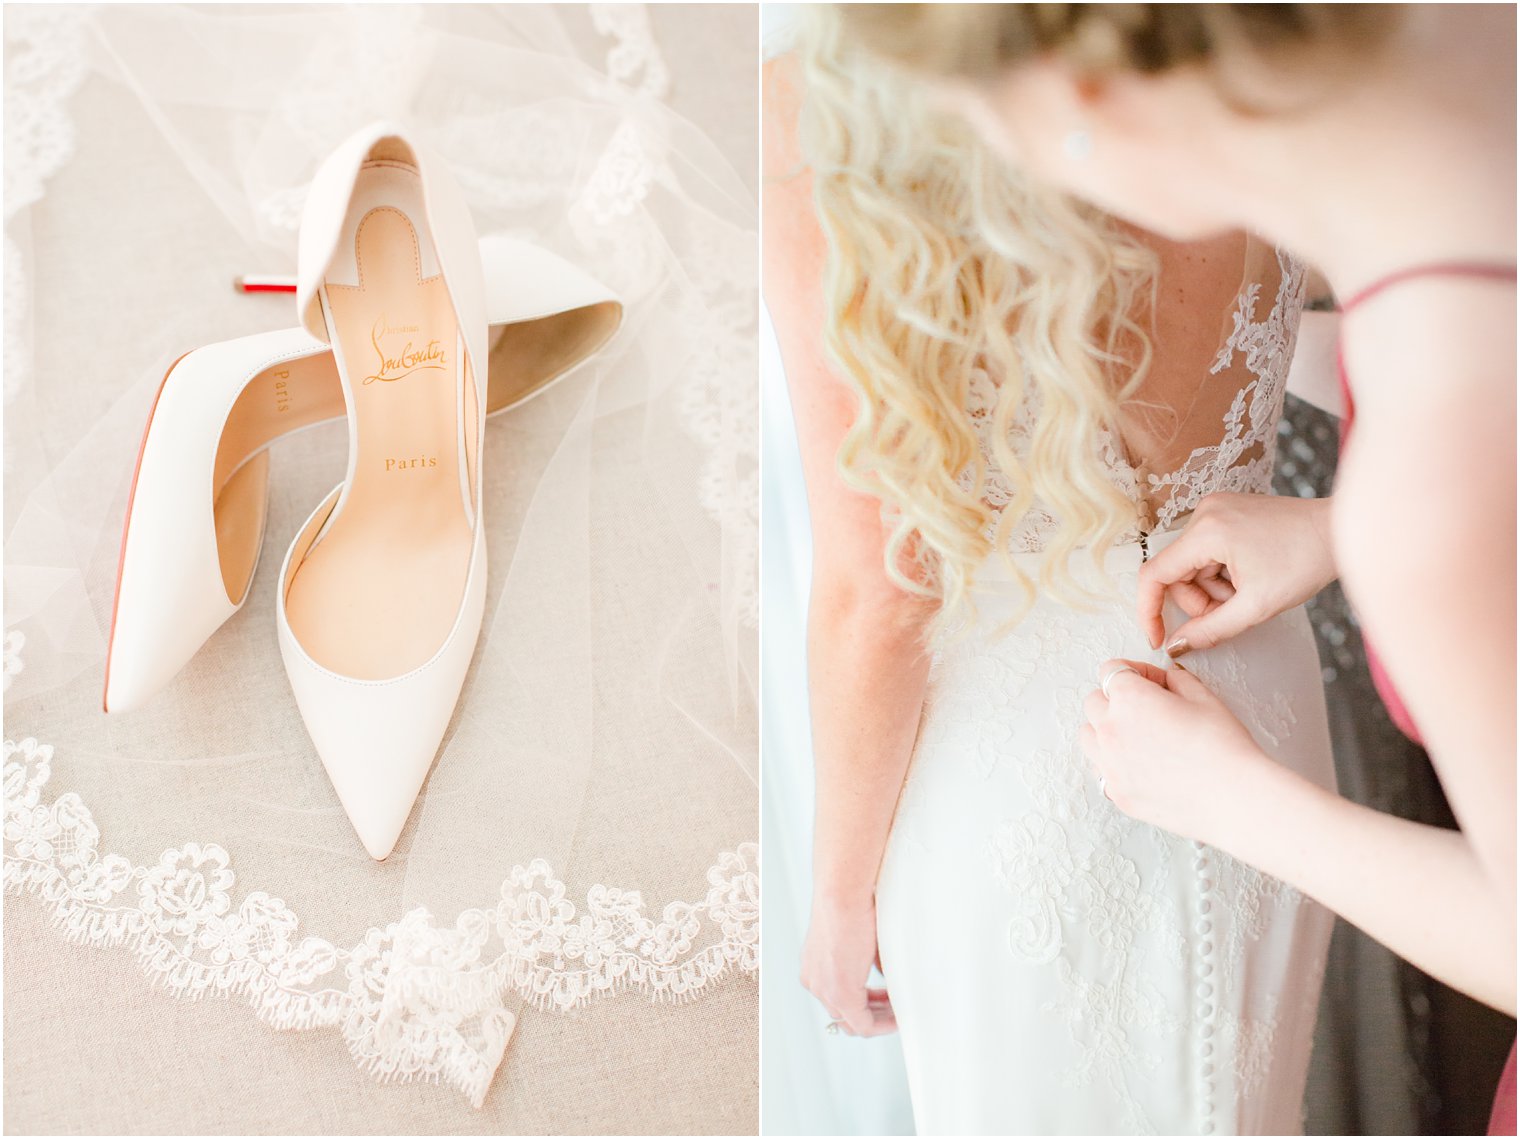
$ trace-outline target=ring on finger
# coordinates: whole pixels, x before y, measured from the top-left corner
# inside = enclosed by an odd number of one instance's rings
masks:
[[[1111,699],[1109,685],[1116,676],[1124,672],[1139,672],[1132,665],[1124,664],[1108,672],[1102,679],[1100,683],[1100,690],[1105,699]]]

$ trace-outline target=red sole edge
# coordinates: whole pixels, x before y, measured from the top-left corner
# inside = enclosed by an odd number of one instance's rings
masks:
[[[158,387],[146,421],[133,470],[133,475],[123,525],[122,535],[118,558],[118,569],[113,597],[111,624],[108,636],[108,644],[102,700],[102,713],[110,714],[108,703],[110,668],[114,647],[114,641],[121,596],[121,584],[131,520],[142,462],[158,405],[169,378],[177,367],[191,352],[186,352],[176,359],[166,371]]]

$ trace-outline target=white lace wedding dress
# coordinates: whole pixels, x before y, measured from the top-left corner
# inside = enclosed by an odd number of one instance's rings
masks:
[[[1303,270],[1285,257],[1250,242],[1222,345],[1213,361],[1199,359],[1186,401],[1169,396],[1181,429],[1138,469],[1107,439],[1100,442],[1112,479],[1148,507],[1154,528],[1142,539],[1138,530],[1108,552],[1105,568],[1118,597],[1085,613],[1043,597],[1009,634],[996,635],[1014,609],[992,589],[979,600],[975,629],[937,653],[913,760],[899,803],[877,890],[881,960],[901,1030],[919,1134],[1297,1133],[1332,915],[1298,893],[1221,853],[1125,817],[1103,797],[1077,744],[1082,699],[1095,687],[1099,662],[1112,657],[1159,660],[1135,625],[1135,591],[1141,560],[1168,544],[1203,495],[1220,490],[1268,493],[1276,430],[1302,302]],[[1318,659],[1306,615],[1297,609],[1188,662],[1276,759],[1324,786],[1334,785]],[[1032,572],[1051,517],[1036,507],[1017,527],[1017,554]],[[982,381],[969,410],[984,425],[995,392]],[[983,583],[1011,577],[995,557],[980,575]],[[1001,504],[995,476],[987,500]]]

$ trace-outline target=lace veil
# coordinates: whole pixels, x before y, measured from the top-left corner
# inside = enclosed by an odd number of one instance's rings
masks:
[[[753,166],[738,174],[720,144],[663,98],[682,81],[656,47],[642,6],[379,6],[319,7],[9,7],[6,20],[5,477],[6,886],[39,897],[75,942],[136,949],[144,972],[180,995],[228,994],[280,1028],[339,1027],[355,1059],[381,1077],[442,1079],[480,1105],[503,1056],[552,1088],[563,1034],[539,1034],[507,1051],[515,1015],[585,1014],[619,992],[625,1037],[702,1054],[658,1000],[727,999],[733,1047],[752,1035],[756,941],[756,216]],[[491,582],[482,640],[452,729],[396,854],[377,866],[356,842],[302,728],[275,646],[274,575],[296,525],[344,472],[344,428],[327,424],[275,445],[265,557],[246,604],[151,707],[117,718],[100,713],[102,670],[121,520],[144,415],[168,362],[197,344],[296,323],[290,298],[236,296],[236,273],[291,273],[304,185],[329,148],[362,123],[383,115],[416,125],[458,172],[481,231],[527,236],[578,263],[621,292],[628,316],[613,344],[562,384],[487,428]],[[733,107],[733,153],[753,155],[753,72],[712,73],[686,100]]]

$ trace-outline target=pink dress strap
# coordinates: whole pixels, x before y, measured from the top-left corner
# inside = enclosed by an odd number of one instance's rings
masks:
[[[1493,1136],[1515,1136],[1517,1131],[1516,1088],[1516,1050],[1513,1044],[1497,1091],[1490,1118],[1487,1134]]]
[[[1452,261],[1413,266],[1391,273],[1363,288],[1341,303],[1339,307],[1343,313],[1349,312],[1372,298],[1393,287],[1411,280],[1432,277],[1449,277],[1487,279],[1515,283],[1518,268],[1512,263],[1485,263]]]

